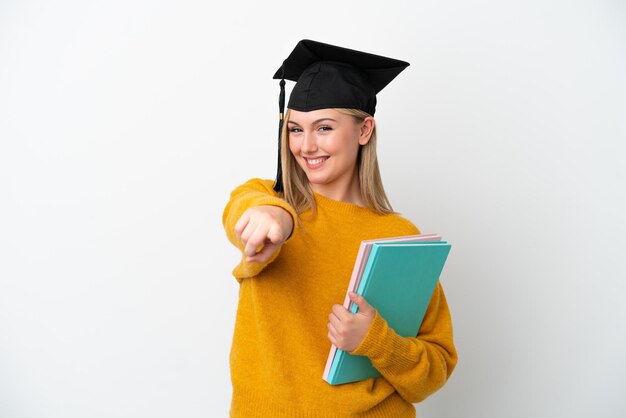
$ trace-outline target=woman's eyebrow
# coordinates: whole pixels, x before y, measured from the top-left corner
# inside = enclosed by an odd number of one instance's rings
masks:
[[[317,124],[324,121],[329,121],[336,122],[336,120],[331,118],[322,118],[317,120],[316,120],[311,124]],[[288,123],[299,125],[297,122],[290,120],[286,123],[290,124]]]
[[[331,118],[322,118],[317,120],[312,124],[317,124],[324,121],[330,121],[335,122],[337,121]]]

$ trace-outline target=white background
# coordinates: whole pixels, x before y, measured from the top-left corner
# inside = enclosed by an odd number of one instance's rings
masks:
[[[626,7],[623,1],[542,1],[264,2],[120,1],[1,1],[0,7],[0,414],[1,418],[227,417],[231,394],[228,361],[238,288],[231,272],[239,257],[222,230],[221,214],[231,189],[251,177],[275,177],[278,82],[271,77],[299,39],[307,38],[406,60],[413,64],[378,96],[379,155],[383,179],[394,208],[426,232],[439,232],[454,245],[443,278],[453,315],[460,362],[447,386],[417,407],[419,417],[528,418],[626,417],[626,329],[626,226]]]

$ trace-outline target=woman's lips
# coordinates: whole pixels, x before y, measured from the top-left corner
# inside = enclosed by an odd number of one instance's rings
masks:
[[[324,157],[308,158],[304,157],[304,159],[308,168],[313,169],[320,167],[324,164],[324,162],[330,157]]]

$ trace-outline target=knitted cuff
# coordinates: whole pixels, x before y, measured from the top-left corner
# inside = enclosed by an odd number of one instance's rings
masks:
[[[351,354],[372,357],[380,355],[382,348],[382,342],[385,336],[388,332],[388,327],[387,323],[379,314],[377,310],[375,310],[375,315],[366,335],[357,348],[348,353]]]
[[[389,326],[385,319],[377,311],[368,332],[357,348],[349,353],[358,355],[367,356],[372,362],[375,368],[380,369],[401,369],[405,367],[411,367],[415,360],[410,358],[410,340],[399,335]]]

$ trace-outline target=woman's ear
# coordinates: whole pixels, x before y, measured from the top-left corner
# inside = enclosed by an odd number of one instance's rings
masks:
[[[375,122],[374,117],[368,116],[362,121],[360,129],[359,144],[364,145],[368,143],[374,130]]]

